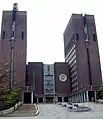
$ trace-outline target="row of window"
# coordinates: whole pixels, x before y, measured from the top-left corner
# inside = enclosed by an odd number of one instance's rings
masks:
[[[72,57],[76,54],[76,50],[74,49],[72,53],[71,53],[66,61],[67,63],[71,58],[72,60]]]
[[[53,80],[48,80],[43,83],[50,85],[51,84],[53,84]]]
[[[76,68],[75,70],[71,72],[69,69],[70,76],[76,72],[77,70]]]
[[[53,93],[53,89],[45,89],[45,93]]]
[[[78,86],[78,81],[76,81],[76,82],[72,84],[72,87]]]
[[[71,65],[70,63],[70,68],[72,68],[76,65],[76,61],[75,59],[72,63]]]
[[[73,84],[71,83],[77,80],[76,76],[77,78],[77,75],[72,76],[74,77],[70,77],[70,83]]]
[[[76,55],[75,54],[69,62],[70,65],[76,58]]]
[[[77,70],[76,62],[76,58],[74,61],[74,58],[72,63],[71,63],[69,68],[71,69],[69,69],[71,81],[74,80],[76,80],[77,75],[77,71],[76,68]],[[74,55],[74,57],[75,57],[75,56]],[[75,76],[75,77],[74,78],[74,76]]]
[[[67,55],[66,58],[67,59],[75,48],[75,45],[73,45],[73,46]]]
[[[88,41],[88,36],[87,29],[87,25],[85,25],[84,28],[84,36],[85,34],[84,38],[87,43]]]
[[[84,36],[85,41],[89,42],[87,41],[89,41],[87,30],[87,28],[84,28],[85,34],[85,38]],[[95,33],[91,35],[93,35],[92,38],[93,36],[93,41],[97,41],[96,34]],[[79,35],[80,34],[76,33],[76,40],[79,41]]]
[[[49,83],[45,83],[45,86],[53,86],[53,82],[52,84]]]
[[[44,83],[45,93],[53,93],[54,86],[53,85],[53,80],[45,80]]]
[[[87,33],[87,29],[86,26],[84,27],[84,34],[85,35],[84,38],[87,43],[89,41],[88,33]],[[66,47],[66,49],[65,49],[66,60],[69,56],[73,49],[73,47],[71,49],[68,54],[68,47]],[[92,39],[93,39],[93,41],[95,41],[96,42],[97,40],[96,34],[94,33],[94,34],[92,34]],[[76,41],[79,41],[79,34],[78,33],[75,34],[76,37]],[[76,46],[74,45],[74,46]],[[73,40],[74,40],[74,39]],[[68,43],[69,44],[69,43]],[[68,46],[68,45],[67,46]],[[66,54],[67,54],[67,55]]]
[[[5,31],[3,31],[2,34],[2,39],[5,39],[6,33],[5,35]],[[21,39],[24,40],[24,32],[22,30],[21,35]],[[13,30],[12,37],[14,37],[14,32]]]
[[[72,78],[74,75],[77,75],[77,69],[70,77]]]
[[[45,91],[50,91],[51,89],[51,92],[54,88],[50,86],[45,86]]]
[[[74,92],[78,90],[78,87],[77,87],[72,90]]]
[[[74,50],[70,56],[69,57],[68,59],[69,61],[76,52],[75,48]]]
[[[85,25],[84,28],[85,37],[85,41],[88,42],[89,41],[87,29],[87,25]],[[94,32],[93,37],[93,41],[96,41],[97,37],[96,39],[96,34]]]
[[[73,82],[77,80],[77,76],[74,78],[73,78],[71,82]]]
[[[74,67],[70,69],[70,73],[72,73],[75,69],[76,71],[77,66],[75,65]]]

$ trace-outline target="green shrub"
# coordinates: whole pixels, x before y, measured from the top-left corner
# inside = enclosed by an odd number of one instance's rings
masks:
[[[6,105],[9,105],[10,107],[13,106],[18,102],[19,102],[19,91],[17,90],[10,90],[6,92],[5,93],[3,97],[4,101],[8,104]]]
[[[103,100],[103,82],[99,90],[100,94],[100,96]]]

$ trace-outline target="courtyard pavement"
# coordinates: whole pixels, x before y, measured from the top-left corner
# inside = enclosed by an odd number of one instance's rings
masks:
[[[34,105],[32,104],[24,104],[21,106],[16,110],[12,113],[5,116],[10,117],[26,117],[35,116],[36,114],[36,109]]]
[[[68,107],[62,107],[61,105],[53,104],[40,104],[38,105],[39,109],[40,112],[38,116],[32,117],[34,116],[29,117],[31,116],[27,117],[28,116],[24,117],[20,118],[22,117],[0,117],[0,119],[103,119],[103,104],[87,103],[80,103],[80,105],[88,106],[88,107],[92,108],[92,111],[86,112],[68,112],[70,111],[66,108]]]

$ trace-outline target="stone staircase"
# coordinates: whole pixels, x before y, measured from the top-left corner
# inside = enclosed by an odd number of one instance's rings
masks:
[[[19,108],[12,113],[5,116],[8,117],[27,117],[36,116],[36,112],[37,112],[34,104],[22,104]]]

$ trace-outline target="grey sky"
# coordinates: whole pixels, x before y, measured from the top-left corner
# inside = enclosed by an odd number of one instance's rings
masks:
[[[64,50],[63,37],[63,33],[68,22],[72,13],[94,14],[95,16],[97,31],[100,55],[100,56],[102,67],[103,70],[103,51],[102,53],[103,48],[102,43],[103,45],[103,13],[102,15],[103,8],[103,4],[102,0],[0,0],[0,19],[1,21],[2,10],[11,10],[12,6],[13,3],[17,1],[19,10],[26,10],[28,13],[28,39],[27,44],[28,42],[28,47],[27,54],[28,52],[27,61],[42,61],[45,63],[51,63],[59,61],[64,61]]]

